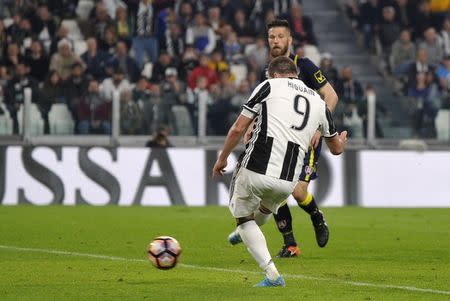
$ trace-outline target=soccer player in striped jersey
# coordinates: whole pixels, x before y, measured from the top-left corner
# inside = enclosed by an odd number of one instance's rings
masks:
[[[285,286],[284,280],[275,266],[268,250],[265,238],[259,226],[266,222],[271,213],[276,213],[283,200],[293,192],[303,168],[301,163],[309,149],[311,139],[319,129],[332,153],[338,155],[344,151],[347,132],[337,133],[329,110],[326,104],[315,91],[307,87],[297,76],[297,67],[289,57],[281,56],[272,60],[268,68],[269,78],[256,87],[249,99],[243,106],[243,110],[229,131],[221,153],[213,169],[213,177],[224,175],[228,156],[237,145],[251,123],[255,121],[252,136],[240,161],[236,167],[230,189],[230,200],[229,209],[236,220],[238,233],[251,254],[266,274],[265,279],[256,285],[262,287]]]
[[[332,113],[335,109],[338,99],[336,92],[327,80],[320,69],[311,61],[307,58],[297,56],[290,53],[292,38],[290,33],[289,24],[286,20],[276,20],[268,24],[268,40],[271,59],[282,56],[290,57],[296,65],[298,70],[298,77],[310,88],[317,91],[326,103]],[[295,198],[299,206],[310,215],[315,232],[316,240],[319,246],[323,247],[327,244],[329,236],[329,231],[322,212],[320,211],[314,198],[308,191],[309,182],[317,177],[317,165],[320,154],[322,141],[320,133],[318,130],[311,141],[311,145],[304,159],[302,173],[300,174],[299,181],[293,193],[293,197]],[[286,201],[274,216],[278,229],[283,234],[284,243],[277,257],[294,257],[299,256],[300,250],[298,246],[293,233],[291,213]],[[240,242],[240,238],[235,231],[228,236],[230,243],[235,244]],[[264,72],[261,77],[261,81],[267,80],[267,72]]]

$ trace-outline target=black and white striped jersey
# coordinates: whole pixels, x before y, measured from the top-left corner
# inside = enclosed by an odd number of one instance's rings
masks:
[[[319,129],[324,137],[331,137],[337,134],[330,112],[325,103],[315,91],[309,88],[300,80],[296,78],[276,78],[266,80],[256,87],[249,99],[243,106],[241,114],[250,118],[255,118],[255,123],[251,139],[247,145],[241,166],[258,173],[289,181],[296,181],[301,173],[303,160],[315,132]]]

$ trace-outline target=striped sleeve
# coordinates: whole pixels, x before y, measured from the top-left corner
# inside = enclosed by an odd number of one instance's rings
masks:
[[[326,138],[330,138],[336,135],[337,131],[330,111],[326,105],[325,107],[325,111],[323,116],[321,125],[320,127],[322,135]]]
[[[257,86],[253,92],[249,99],[242,107],[242,109],[243,109],[241,114],[245,115],[246,117],[253,118],[257,115],[259,114],[260,106],[263,101],[269,96],[271,89],[270,84],[271,83],[267,80]]]

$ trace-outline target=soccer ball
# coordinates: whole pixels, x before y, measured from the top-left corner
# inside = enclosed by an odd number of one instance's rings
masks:
[[[181,252],[181,248],[179,242],[175,238],[167,236],[161,236],[156,238],[149,244],[148,251],[148,257],[151,262],[156,268],[164,270],[170,269],[176,266],[178,258]]]

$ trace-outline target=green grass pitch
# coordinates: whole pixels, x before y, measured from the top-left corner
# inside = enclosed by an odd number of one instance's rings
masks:
[[[330,227],[330,242],[323,250],[316,245],[312,227],[307,214],[293,207],[294,229],[302,251],[301,257],[294,259],[274,259],[279,271],[285,275],[287,286],[283,288],[252,288],[263,276],[243,245],[230,246],[225,239],[234,226],[234,222],[226,207],[91,207],[87,206],[65,207],[58,206],[44,207],[21,206],[0,207],[0,300],[246,300],[435,300],[450,300],[450,209],[395,209],[325,208],[324,212]],[[169,271],[156,270],[146,259],[146,246],[157,235],[170,235],[180,240],[183,250],[179,266]],[[281,239],[272,220],[263,227],[271,253],[275,254],[281,245]],[[114,256],[114,259],[94,255]]]

